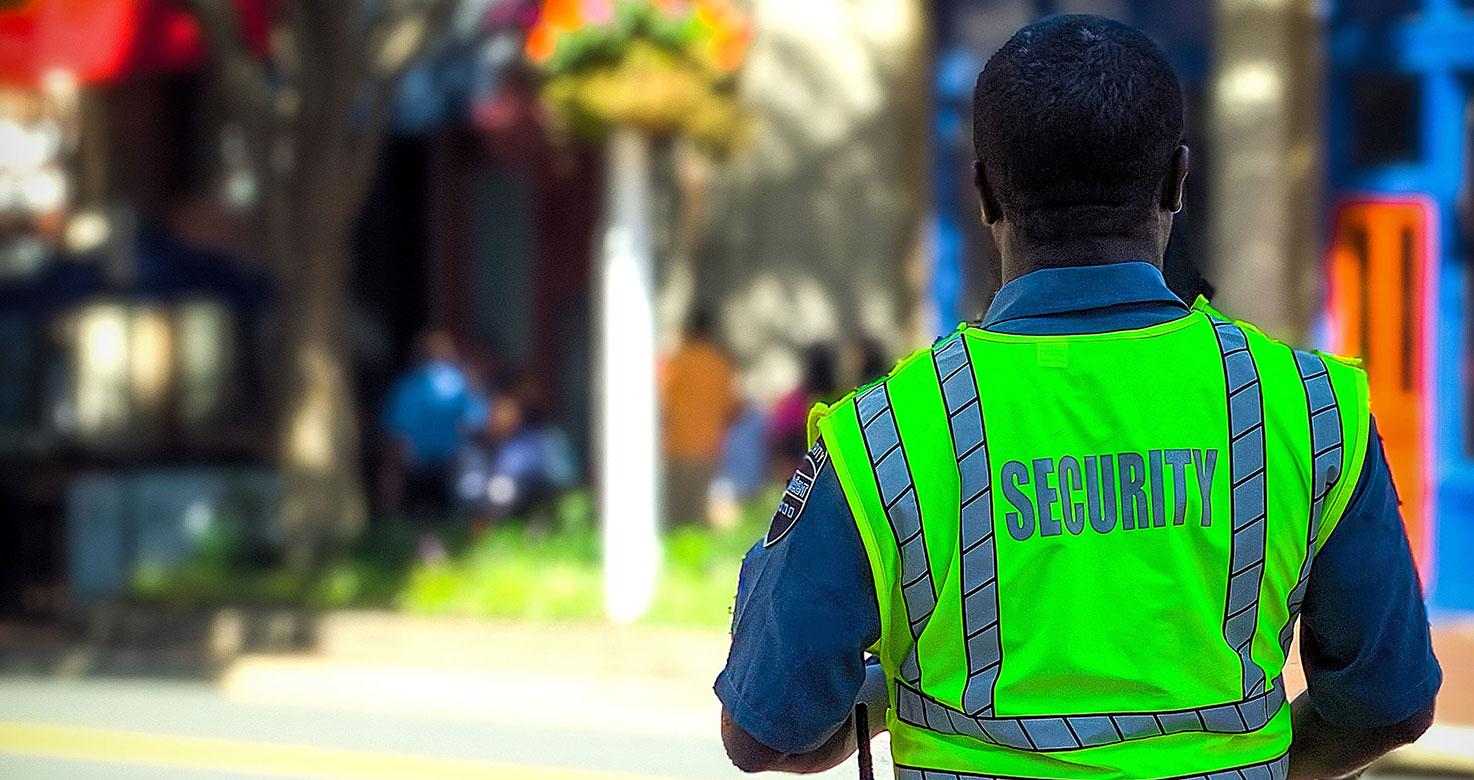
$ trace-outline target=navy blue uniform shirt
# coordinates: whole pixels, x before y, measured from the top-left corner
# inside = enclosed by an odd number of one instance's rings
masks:
[[[741,565],[728,663],[715,682],[715,691],[737,725],[764,745],[787,754],[817,749],[847,719],[864,678],[863,651],[879,638],[880,626],[871,572],[851,513],[831,464],[820,454],[816,475],[805,475],[804,501],[785,498],[788,513],[797,512],[797,519],[780,524],[781,538],[754,546]],[[1433,654],[1421,588],[1400,516],[1399,502],[1373,421],[1365,464],[1345,514],[1313,564],[1301,616],[1301,653],[1313,708],[1330,723],[1347,728],[1371,728],[1400,722],[1430,706],[1441,682],[1441,671]],[[1189,308],[1169,290],[1157,268],[1143,262],[1101,266],[1040,270],[1008,283],[999,292],[980,326],[992,331],[1031,335],[1094,333],[1142,328],[1186,316]]]

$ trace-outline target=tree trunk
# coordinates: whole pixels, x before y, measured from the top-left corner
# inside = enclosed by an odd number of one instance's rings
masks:
[[[248,149],[262,191],[258,240],[279,284],[272,407],[279,413],[278,466],[282,480],[281,525],[289,561],[301,571],[320,563],[326,546],[359,530],[365,522],[367,504],[359,471],[359,436],[347,329],[350,231],[370,184],[398,78],[430,41],[438,41],[456,5],[450,0],[397,3],[288,3],[273,21],[268,55],[263,58],[243,38],[235,5],[227,0],[190,0],[210,49],[214,80],[232,118],[249,137]]]
[[[650,199],[650,141],[633,129],[618,129],[609,140],[604,233],[599,272],[599,374],[601,515],[603,520],[605,607],[610,619],[629,624],[645,614],[651,604],[661,561],[657,531],[658,505],[657,411],[656,407],[654,285]]]
[[[1253,321],[1270,332],[1295,338],[1304,335],[1313,316],[1319,256],[1320,144],[1318,135],[1319,27],[1312,2],[1305,0],[1276,4],[1219,4],[1215,9],[1216,59],[1212,82],[1210,182],[1215,206],[1209,218],[1211,273],[1219,293],[1215,302],[1232,315]]]
[[[348,228],[345,218],[323,218],[317,225],[302,225],[304,236],[293,256],[278,258],[282,284],[280,344],[282,371],[279,464],[282,482],[281,516],[289,563],[302,572],[321,562],[326,548],[363,528],[367,513],[366,500],[359,469],[359,432],[353,388],[352,358],[346,335]]]

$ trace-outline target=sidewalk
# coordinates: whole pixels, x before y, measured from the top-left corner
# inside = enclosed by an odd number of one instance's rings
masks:
[[[715,738],[720,710],[710,687],[725,658],[727,636],[717,632],[569,624],[530,625],[502,622],[422,618],[366,613],[330,615],[316,626],[318,646],[311,655],[246,655],[227,668],[220,682],[228,696],[252,703],[283,703],[359,711],[414,711],[418,716],[653,736]]]
[[[672,751],[713,766],[703,777],[734,777],[740,774],[728,765],[719,741],[720,704],[710,689],[726,658],[728,638],[725,632],[590,624],[540,624],[406,617],[392,614],[352,613],[329,616],[316,626],[317,650],[309,655],[256,654],[240,657],[223,675],[219,684],[228,699],[245,705],[282,705],[358,715],[405,716],[463,729],[464,724],[488,724],[488,732],[544,732],[565,734],[570,748],[587,741],[658,745],[664,758],[651,757],[646,772],[657,775],[680,775],[670,768]],[[877,777],[891,776],[888,734],[874,742]],[[818,778],[851,778],[857,775],[852,759]]]
[[[468,620],[444,620],[369,613],[347,613],[325,617],[316,627],[317,651],[307,656],[245,655],[227,670],[221,682],[229,695],[250,702],[281,702],[364,711],[402,711],[408,707],[422,716],[617,732],[645,736],[714,737],[720,711],[710,686],[725,660],[727,637],[719,632],[594,625],[534,625]],[[1446,674],[1437,724],[1418,744],[1398,752],[1388,762],[1393,768],[1440,769],[1474,777],[1474,621],[1439,625],[1433,635]],[[1296,659],[1285,675],[1292,695],[1304,690],[1303,675]]]

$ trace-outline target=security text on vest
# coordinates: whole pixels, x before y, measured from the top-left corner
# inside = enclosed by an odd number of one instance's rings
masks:
[[[1028,463],[1016,460],[1005,461],[999,474],[1003,497],[1012,508],[1004,512],[1005,525],[1014,540],[1084,533],[1087,528],[1097,533],[1184,525],[1187,521],[1189,490],[1197,494],[1198,517],[1193,518],[1202,528],[1211,526],[1213,481],[1220,454],[1216,449],[1177,448],[1110,454],[1037,458]],[[1166,505],[1170,494],[1173,506]]]

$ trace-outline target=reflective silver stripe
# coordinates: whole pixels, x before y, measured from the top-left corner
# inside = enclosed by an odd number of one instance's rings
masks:
[[[1258,606],[1263,575],[1267,529],[1264,419],[1260,378],[1242,329],[1234,323],[1215,320],[1213,324],[1222,355],[1228,396],[1228,425],[1230,433],[1230,453],[1232,538],[1230,572],[1226,602],[1223,636],[1240,659],[1243,695],[1248,698],[1264,692],[1265,675],[1252,658],[1252,644],[1257,625]]]
[[[990,717],[993,713],[994,689],[1001,667],[1001,646],[991,481],[983,415],[973,366],[962,334],[956,334],[932,353],[945,404],[960,478],[960,575],[962,583],[962,610],[968,673],[962,697],[963,709],[972,716]]]
[[[1289,756],[1286,754],[1272,761],[1227,769],[1211,773],[1185,776],[1171,780],[1287,780],[1289,767]]]
[[[1303,603],[1326,499],[1341,477],[1343,449],[1341,419],[1336,399],[1327,368],[1322,358],[1312,353],[1296,350],[1294,354],[1307,403],[1311,450],[1312,478],[1306,553],[1302,563],[1298,579],[1288,598],[1288,619],[1280,634],[1280,641],[1283,651],[1288,654],[1293,637],[1296,619]]]
[[[860,395],[856,402],[864,441],[888,520],[899,550],[902,593],[913,643],[899,670],[901,679],[918,685],[921,675],[916,644],[936,605],[936,594],[926,550],[918,500],[886,387],[883,382]]]
[[[1275,680],[1272,689],[1239,702],[1209,707],[1151,713],[1134,713],[992,718],[972,717],[921,692],[916,688],[898,680],[896,686],[896,709],[898,719],[910,725],[943,734],[968,736],[990,744],[1037,752],[1065,750],[1106,745],[1184,732],[1230,734],[1248,733],[1264,728],[1286,702],[1282,680]]]
[[[1289,758],[1287,754],[1271,761],[1230,768],[1206,774],[1179,776],[1166,780],[1285,780],[1288,776]],[[986,775],[928,769],[899,764],[895,765],[895,777],[899,780],[1022,780],[1024,779],[998,775]]]
[[[898,765],[894,768],[897,780],[1013,780],[1002,776],[959,773],[941,770],[930,770]]]
[[[958,773],[940,770],[929,770],[899,765],[895,766],[895,775],[898,780],[1012,780],[1001,776]]]

